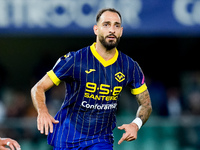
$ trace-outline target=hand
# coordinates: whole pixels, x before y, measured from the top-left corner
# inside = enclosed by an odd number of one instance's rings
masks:
[[[20,146],[17,141],[14,140],[9,138],[0,138],[0,150],[11,150],[9,149],[13,150],[17,149],[15,150],[21,150]],[[11,148],[6,148],[5,146],[9,146]]]
[[[120,144],[124,141],[130,141],[138,139],[137,138],[137,133],[139,129],[137,125],[135,123],[131,123],[129,124],[125,124],[117,128],[121,130],[125,130],[125,132],[122,137],[119,141],[118,144]]]
[[[53,123],[56,124],[60,123],[59,122],[59,121],[54,119],[48,112],[43,112],[38,114],[37,123],[38,130],[39,130],[41,134],[43,134],[45,129],[45,135],[48,135],[50,129],[50,133],[53,133]]]

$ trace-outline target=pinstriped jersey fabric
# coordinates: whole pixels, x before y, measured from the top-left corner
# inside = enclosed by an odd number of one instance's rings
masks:
[[[59,124],[54,125],[54,132],[48,136],[48,143],[55,147],[62,147],[71,148],[81,146],[88,146],[95,143],[102,142],[106,142],[113,143],[113,136],[112,131],[116,125],[116,118],[115,114],[117,107],[117,101],[122,90],[125,86],[129,86],[132,90],[132,94],[139,94],[147,89],[144,79],[144,76],[138,64],[129,57],[116,49],[116,52],[114,57],[108,61],[106,61],[95,51],[95,42],[92,46],[88,46],[76,52],[71,52],[59,59],[51,71],[47,73],[53,82],[57,85],[62,81],[64,81],[66,86],[66,94],[64,102],[55,117],[59,122]]]

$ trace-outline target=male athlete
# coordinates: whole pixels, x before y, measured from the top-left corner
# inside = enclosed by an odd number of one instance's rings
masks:
[[[118,128],[125,131],[125,132],[117,144],[121,144],[124,141],[131,141],[136,139],[139,128],[146,122],[150,115],[152,110],[150,98],[142,71],[137,63],[129,57],[116,49],[123,31],[121,24],[122,19],[120,14],[116,9],[102,9],[97,15],[96,20],[97,24],[93,27],[96,38],[96,43],[94,43],[90,46],[83,48],[75,52],[70,52],[59,59],[53,68],[32,88],[31,92],[33,103],[38,113],[37,122],[38,130],[40,130],[41,134],[45,133],[48,137],[48,143],[54,147],[54,150],[66,150],[70,149],[77,150],[113,150],[113,130],[116,126],[116,117],[117,101],[122,90],[126,86],[130,86],[132,94],[136,95],[139,106],[136,118],[129,124],[125,124]],[[55,85],[59,85],[60,82],[65,82],[66,88],[66,92],[65,99],[60,109],[54,119],[48,112],[45,102],[45,92]]]

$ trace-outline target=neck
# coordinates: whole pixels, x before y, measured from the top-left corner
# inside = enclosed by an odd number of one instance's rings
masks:
[[[112,50],[108,50],[99,42],[97,42],[95,46],[96,50],[101,57],[105,60],[107,61],[114,57],[114,56],[116,52],[116,48],[110,49]]]

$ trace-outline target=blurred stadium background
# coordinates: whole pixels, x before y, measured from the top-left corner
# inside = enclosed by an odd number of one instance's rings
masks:
[[[124,142],[120,145],[117,145],[117,141],[122,137],[123,131],[114,130],[115,141],[114,150],[130,150],[134,149],[147,150],[196,150],[200,149],[200,71],[199,63],[200,37],[200,0],[169,0],[164,2],[160,0],[64,0],[0,0],[0,137],[9,137],[15,139],[20,143],[23,150],[51,150],[52,148],[46,144],[46,136],[40,134],[36,128],[36,112],[33,107],[30,95],[30,89],[46,72],[50,70],[58,58],[70,51],[75,51],[81,48],[92,44],[95,40],[92,28],[95,23],[95,16],[98,10],[105,7],[114,7],[122,12],[123,20],[124,34],[118,47],[118,49],[127,54],[139,63],[144,72],[152,100],[153,112],[148,122],[141,129],[138,134],[138,139],[133,142]],[[137,103],[134,98],[130,93],[129,89],[125,89],[123,92],[119,102],[117,116],[117,125],[130,122],[135,116],[137,107]],[[47,104],[51,114],[54,115],[61,104],[64,97],[64,86],[60,85],[47,92]]]

